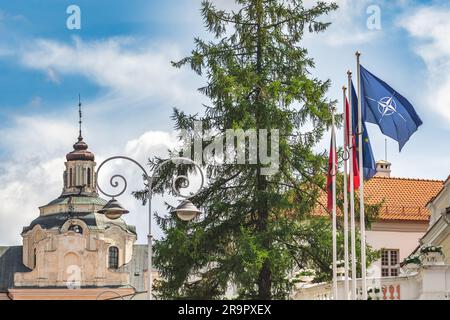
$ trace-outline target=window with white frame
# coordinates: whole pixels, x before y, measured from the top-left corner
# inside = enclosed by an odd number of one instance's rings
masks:
[[[398,276],[399,274],[399,250],[397,249],[382,249],[381,252],[381,273],[382,277],[394,276]]]

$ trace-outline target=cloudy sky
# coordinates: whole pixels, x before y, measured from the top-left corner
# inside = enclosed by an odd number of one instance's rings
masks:
[[[187,69],[173,69],[169,62],[189,54],[194,36],[207,37],[199,13],[200,1],[184,0],[159,1],[79,0],[19,0],[0,2],[0,195],[0,245],[20,244],[20,230],[39,214],[38,207],[57,197],[61,191],[65,154],[71,150],[77,136],[77,99],[80,92],[84,108],[84,137],[99,163],[108,156],[122,154],[134,157],[143,162],[154,155],[164,155],[174,142],[173,123],[168,119],[174,106],[189,112],[201,111],[201,103],[206,101],[196,90],[204,81]],[[316,63],[315,77],[332,80],[329,98],[341,99],[341,88],[346,82],[346,70],[355,68],[354,51],[361,50],[363,65],[388,83],[412,102],[424,123],[399,154],[397,142],[388,140],[388,158],[392,163],[392,176],[437,179],[445,179],[450,173],[450,149],[448,141],[450,126],[450,8],[448,1],[388,0],[339,0],[340,9],[327,18],[334,23],[325,34],[306,36],[304,43]],[[139,242],[144,242],[147,229],[146,210],[128,194],[119,199],[133,212],[127,218],[127,222],[138,225]],[[69,30],[66,26],[67,6],[77,4],[81,10],[81,30]],[[376,127],[368,125],[376,159],[384,158],[384,138]],[[369,28],[367,22],[379,9],[381,28]],[[127,166],[124,172],[131,175],[131,182],[139,182],[139,172]],[[232,7],[232,0],[215,0],[220,7]],[[156,210],[162,210],[162,199],[155,198]],[[328,143],[325,139],[317,151],[324,150]]]

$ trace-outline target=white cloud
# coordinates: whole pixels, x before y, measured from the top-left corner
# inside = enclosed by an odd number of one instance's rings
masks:
[[[48,68],[47,71],[47,80],[51,82],[56,84],[60,84],[60,79],[57,74],[52,68]]]
[[[16,117],[13,126],[9,128],[0,130],[0,135],[9,138],[0,140],[0,148],[8,152],[8,158],[23,161],[29,159],[47,159],[50,157],[62,156],[61,152],[71,146],[74,139],[74,135],[76,131],[75,126],[64,120],[59,118],[52,119],[41,117]]]
[[[13,163],[15,162],[2,163],[0,168],[2,184],[0,191],[0,219],[2,222],[0,225],[0,244],[20,244],[20,235],[23,226],[27,226],[34,218],[38,217],[39,213],[38,206],[43,205],[50,201],[49,195],[58,194],[61,190],[61,185],[63,162],[62,158],[57,158],[46,161],[30,163]]]
[[[128,141],[125,147],[125,153],[131,157],[137,159],[141,161],[146,161],[150,157],[154,155],[160,155],[167,154],[167,150],[175,147],[176,143],[176,136],[169,134],[165,132],[155,131],[148,131],[136,139]]]
[[[135,99],[162,98],[172,101],[184,101],[188,97],[193,95],[193,90],[186,90],[184,83],[188,82],[187,76],[192,77],[192,72],[187,75],[186,70],[177,69],[171,66],[170,61],[179,59],[181,55],[178,48],[174,45],[166,44],[157,44],[151,45],[132,38],[112,38],[96,41],[84,41],[79,38],[74,38],[73,44],[68,44],[46,39],[35,40],[29,45],[22,49],[20,61],[25,66],[32,69],[43,70],[51,82],[60,83],[60,75],[81,75],[98,85],[109,90],[110,94],[128,97]]]
[[[423,8],[408,13],[398,24],[405,29],[416,40],[415,51],[423,60],[427,66],[428,75],[427,102],[431,108],[447,120],[450,121],[450,42],[448,41],[450,32],[450,9],[437,7]]]
[[[68,125],[62,121],[52,121],[40,118],[22,118],[16,119],[16,126],[0,131],[0,136],[9,138],[0,140],[0,148],[8,153],[8,157],[0,163],[0,180],[2,184],[0,191],[0,237],[0,244],[18,244],[22,227],[27,225],[39,215],[38,206],[44,205],[51,200],[51,196],[59,194],[61,190],[65,151],[69,151],[70,145]]]
[[[369,30],[366,23],[369,16],[366,12],[367,8],[372,4],[372,1],[366,0],[325,0],[326,3],[334,2],[338,4],[339,8],[335,11],[326,16],[322,16],[321,20],[325,22],[333,22],[326,32],[317,34],[306,34],[306,39],[311,39],[315,42],[321,41],[330,46],[339,46],[352,45],[371,42],[376,38],[381,37],[383,34],[382,30]],[[315,2],[317,1],[309,0],[304,2],[308,7],[317,3]]]

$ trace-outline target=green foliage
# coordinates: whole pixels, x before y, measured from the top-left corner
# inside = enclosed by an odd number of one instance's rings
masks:
[[[331,83],[310,76],[314,63],[301,44],[304,32],[323,32],[330,23],[323,23],[323,16],[338,7],[333,3],[319,2],[307,8],[302,1],[260,0],[235,0],[240,9],[230,12],[216,9],[210,1],[202,1],[202,14],[206,28],[217,40],[209,42],[195,38],[195,47],[190,56],[172,64],[176,67],[189,66],[194,72],[205,77],[207,84],[199,90],[210,99],[210,105],[205,105],[204,115],[188,115],[175,108],[173,115],[175,128],[185,130],[194,138],[194,120],[202,120],[204,130],[214,130],[211,139],[225,135],[225,129],[278,129],[280,133],[279,152],[280,171],[271,176],[261,175],[263,164],[248,164],[204,165],[209,185],[191,200],[206,212],[201,218],[189,223],[183,222],[172,216],[157,216],[157,221],[164,233],[164,238],[155,243],[155,262],[163,278],[158,284],[159,295],[164,298],[215,299],[222,298],[229,283],[235,283],[239,289],[239,298],[280,299],[287,298],[293,285],[287,275],[295,267],[318,270],[318,279],[326,280],[330,277],[331,241],[330,220],[325,218],[312,218],[311,214],[318,206],[318,198],[325,190],[327,166],[327,156],[312,149],[324,136],[331,124],[331,109],[335,103],[324,97]],[[174,167],[167,166],[152,187],[159,193],[170,190]],[[146,198],[144,191],[134,194],[140,199]],[[171,150],[171,156],[179,156],[181,150]],[[150,161],[153,167],[163,159],[154,159]],[[374,253],[368,249],[369,262],[373,259]],[[193,169],[186,167],[181,169],[184,173]]]
[[[291,241],[289,245],[295,258],[296,265],[302,268],[306,268],[316,270],[315,282],[331,281],[332,269],[332,244],[331,219],[324,217],[316,217],[295,223],[294,237]],[[338,246],[337,251],[338,260],[343,260],[344,256],[344,237],[342,228],[338,228],[337,239]],[[369,245],[366,249],[367,261],[367,266],[379,258],[379,251],[373,250]],[[360,272],[361,268],[360,261],[360,237],[357,233],[356,244],[358,277],[360,277]]]

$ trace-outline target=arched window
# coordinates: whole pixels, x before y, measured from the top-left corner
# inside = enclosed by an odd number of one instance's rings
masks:
[[[71,167],[69,170],[69,187],[72,187],[73,183],[73,171]]]
[[[74,224],[75,225],[71,225],[68,229],[68,231],[72,231],[79,234],[83,234],[83,228],[81,226]]]
[[[119,250],[117,247],[113,246],[109,247],[108,265],[110,269],[118,269],[119,263]]]
[[[36,248],[34,248],[33,257],[33,270],[36,266]]]
[[[91,170],[89,167],[87,170],[87,186],[91,187],[89,186],[91,186]]]

